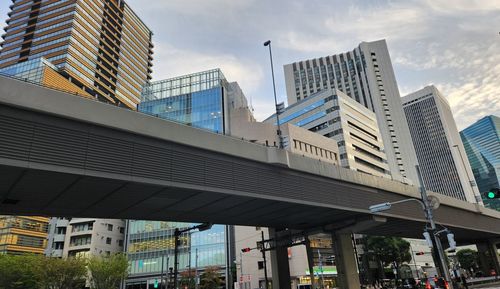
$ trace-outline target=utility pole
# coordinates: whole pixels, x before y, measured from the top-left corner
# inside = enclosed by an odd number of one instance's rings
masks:
[[[164,264],[164,258],[165,252],[162,252],[161,260],[161,264],[160,281],[160,285],[162,289],[164,288],[163,284],[163,280]]]
[[[189,287],[191,287],[191,284],[190,283],[192,279],[190,278],[192,278],[191,271],[191,246],[189,246],[188,255],[188,277]]]
[[[175,241],[174,248],[174,289],[176,289],[178,288],[177,284],[178,274],[178,251],[179,241],[180,231],[177,227],[174,232],[174,243]]]
[[[264,268],[264,272],[265,284],[264,289],[267,289],[268,287],[268,279],[267,268],[266,253],[264,245],[265,243],[264,233],[265,232],[261,231],[262,248],[261,250],[263,258]]]
[[[439,261],[440,263],[443,276],[450,285],[453,289],[453,284],[450,277],[449,272],[448,266],[445,258],[446,258],[439,236],[436,233],[436,225],[434,221],[433,216],[432,207],[430,206],[428,197],[422,177],[420,171],[418,164],[416,168],[420,184],[420,191],[423,204],[424,204],[426,217],[430,225],[430,230],[434,240],[439,257]]]
[[[198,268],[198,248],[196,248],[195,253],[195,280],[196,278],[195,283],[195,289],[198,289],[199,284],[197,283],[199,283]]]
[[[243,275],[243,268],[242,255],[243,255],[241,251],[240,252],[240,279]]]
[[[319,261],[319,273],[321,274],[320,277],[320,288],[324,288],[323,270],[323,268],[322,257],[319,249],[317,249]]]
[[[411,243],[410,244],[410,249],[412,254],[412,258],[414,262],[415,269],[417,276],[418,279],[420,279],[420,276],[419,271],[417,267],[416,258],[416,256],[413,250]]]

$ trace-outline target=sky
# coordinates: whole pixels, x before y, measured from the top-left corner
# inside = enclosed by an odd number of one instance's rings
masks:
[[[153,31],[154,53],[153,79],[158,80],[214,68],[221,68],[228,80],[238,82],[252,105],[256,119],[263,120],[274,112],[274,103],[268,50],[262,43],[268,39],[272,41],[278,101],[286,101],[283,65],[297,61],[340,53],[354,49],[360,42],[386,39],[401,95],[405,95],[433,83],[449,100],[459,131],[482,117],[491,114],[500,115],[500,0],[404,0],[398,1],[376,0],[272,0],[128,0],[127,2]],[[0,22],[4,23],[10,1],[2,0],[0,4]]]

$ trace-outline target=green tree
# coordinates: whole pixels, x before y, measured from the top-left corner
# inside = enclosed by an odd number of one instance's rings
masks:
[[[0,255],[0,289],[13,289],[36,288],[39,280],[37,274],[37,268],[39,268],[40,257],[32,255]]]
[[[398,237],[368,236],[366,242],[368,252],[373,252],[377,259],[382,262],[383,266],[387,267],[394,264],[395,268],[398,272],[401,265],[406,262],[410,262],[412,258],[410,251],[410,243],[403,239]]]
[[[207,267],[204,272],[200,277],[200,288],[203,289],[219,289],[222,284],[221,275],[219,272],[219,268],[217,267]]]
[[[115,254],[108,256],[95,256],[90,258],[88,262],[88,271],[89,269],[91,288],[94,289],[115,289],[119,288],[120,284],[123,279],[127,277],[128,273],[128,262],[127,257],[123,254]]]
[[[37,269],[37,273],[39,281],[39,289],[76,289],[84,287],[87,273],[86,264],[85,260],[80,258],[70,258],[66,259],[52,258],[41,257],[43,258],[38,262],[39,266]]]
[[[179,285],[180,283],[180,288],[187,288],[192,289],[190,288],[195,288],[195,284],[196,270],[186,270],[188,271],[184,271],[180,272],[180,278]]]
[[[470,271],[471,268],[475,268],[478,264],[479,263],[479,259],[478,252],[474,250],[470,249],[462,249],[456,252],[456,254],[458,261],[463,269]]]

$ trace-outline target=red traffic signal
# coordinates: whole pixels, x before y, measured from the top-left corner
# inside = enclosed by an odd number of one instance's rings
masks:
[[[251,248],[247,248],[249,247],[245,248],[242,248],[241,251],[245,253],[248,252],[252,251],[251,250]]]
[[[415,255],[423,255],[426,253],[424,252],[420,251],[422,252],[416,252]]]

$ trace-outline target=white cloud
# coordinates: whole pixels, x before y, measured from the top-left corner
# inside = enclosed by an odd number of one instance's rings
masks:
[[[263,72],[260,66],[253,63],[230,54],[207,54],[199,51],[193,50],[180,49],[168,43],[158,43],[155,47],[155,53],[154,80],[158,80],[187,74],[216,68],[220,68],[224,74],[228,81],[237,81],[245,93],[255,94],[262,83],[263,77]]]

